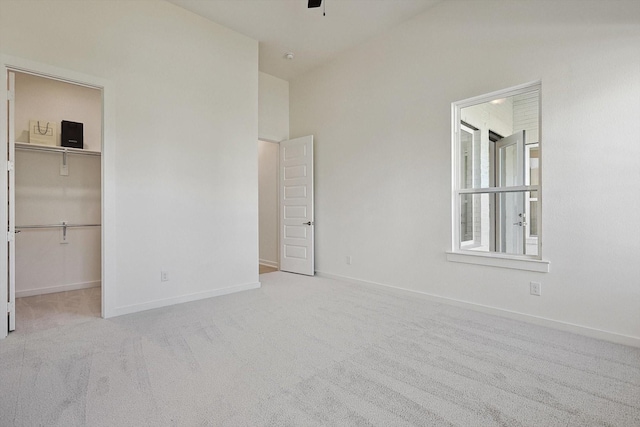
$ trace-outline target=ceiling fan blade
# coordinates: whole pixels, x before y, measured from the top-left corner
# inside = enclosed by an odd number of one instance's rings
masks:
[[[316,8],[321,6],[322,0],[308,0],[308,8]]]

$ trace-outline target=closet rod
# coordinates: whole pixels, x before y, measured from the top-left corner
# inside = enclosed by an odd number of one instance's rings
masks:
[[[27,143],[23,143],[15,142],[15,149],[38,151],[51,152],[55,152],[71,154],[76,154],[90,156],[101,156],[101,152],[91,151],[80,149],[76,149],[69,147],[47,146],[39,145],[35,145]]]
[[[89,227],[100,227],[102,224],[52,224],[48,225],[33,225],[15,226],[15,229],[34,229],[55,228],[66,228]]]

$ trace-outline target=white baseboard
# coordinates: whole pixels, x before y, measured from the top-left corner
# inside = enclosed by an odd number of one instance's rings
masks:
[[[16,298],[26,297],[54,293],[84,289],[92,288],[101,286],[101,280],[86,282],[55,286],[19,291],[16,290],[15,295]]]
[[[259,264],[270,267],[275,268],[279,268],[278,262],[274,261],[259,259]]]
[[[389,291],[393,290],[416,295],[431,301],[466,308],[477,311],[556,329],[574,333],[581,335],[635,347],[640,347],[640,338],[615,333],[579,325],[522,313],[460,300],[435,295],[424,292],[402,288],[385,284],[357,279],[339,275],[316,271],[317,276],[361,285],[378,287]]]
[[[188,302],[224,295],[247,290],[257,289],[261,287],[261,282],[232,286],[224,288],[216,289],[168,298],[151,301],[139,304],[117,307],[105,317],[114,317],[122,315],[130,314],[157,308]]]

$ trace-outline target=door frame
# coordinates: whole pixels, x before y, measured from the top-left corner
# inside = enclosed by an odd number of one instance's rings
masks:
[[[0,70],[2,74],[3,88],[7,88],[9,71],[29,74],[101,90],[102,96],[101,200],[101,316],[104,318],[113,317],[115,309],[115,296],[110,284],[115,283],[116,271],[115,262],[116,244],[115,166],[115,102],[113,84],[108,80],[98,77],[18,57],[0,54]],[[7,262],[0,262],[0,295],[8,295],[8,276],[9,270]],[[0,96],[0,116],[4,124],[8,118],[8,90],[3,90]],[[4,165],[8,165],[8,128],[2,131],[0,142],[6,148],[0,158]],[[0,315],[0,340],[8,335],[8,316]],[[3,243],[0,247],[0,259],[8,260],[8,245]],[[8,191],[0,191],[0,203],[7,207],[9,200]],[[0,300],[0,312],[8,314],[8,301],[3,296]],[[8,189],[8,173],[0,173],[0,186]],[[7,210],[3,208],[0,212],[0,223],[8,224],[9,218]]]
[[[276,167],[276,184],[277,190],[276,194],[278,207],[278,212],[276,225],[277,227],[276,244],[277,248],[276,255],[277,270],[280,271],[280,229],[281,217],[280,188],[280,158],[279,154],[280,144],[281,141],[276,141],[264,138],[258,138],[258,142],[262,142],[274,144],[278,147],[278,154],[276,157],[275,165]],[[260,254],[259,250],[260,238],[260,231],[258,226],[258,264],[260,264]],[[289,139],[285,139],[284,141]],[[258,217],[258,221],[260,220]]]
[[[278,271],[281,271],[282,251],[282,245],[281,232],[284,204],[282,198],[282,188],[280,179],[281,175],[280,160],[280,151],[281,143],[297,138],[288,138],[278,141],[273,140],[266,138],[258,138],[258,142],[262,141],[263,142],[276,144],[278,147],[278,155],[276,159],[276,169],[277,191],[278,209],[277,228],[278,230],[276,242],[277,246],[277,267]],[[260,232],[258,228],[258,268],[260,263],[259,246]],[[313,272],[315,273],[315,258]],[[313,214],[315,223],[315,211]],[[314,249],[314,259],[315,257],[315,247]],[[314,176],[311,180],[315,180]],[[307,135],[313,137],[313,135]]]

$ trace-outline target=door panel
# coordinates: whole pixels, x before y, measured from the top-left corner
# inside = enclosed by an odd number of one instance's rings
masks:
[[[525,229],[524,212],[524,193],[520,192],[498,193],[498,205],[500,210],[498,231],[499,233],[499,239],[497,240],[499,251],[509,254],[525,254],[525,244],[524,233]]]
[[[496,222],[497,237],[496,242],[496,251],[511,254],[525,254],[526,213],[524,193],[520,192],[497,193],[496,202]],[[495,154],[496,174],[495,178],[496,186],[503,187],[521,186],[525,185],[525,158],[524,154],[525,142],[525,130],[496,141]]]
[[[280,270],[307,275],[314,275],[314,234],[313,179],[313,136],[307,136],[280,143],[280,255]]]

